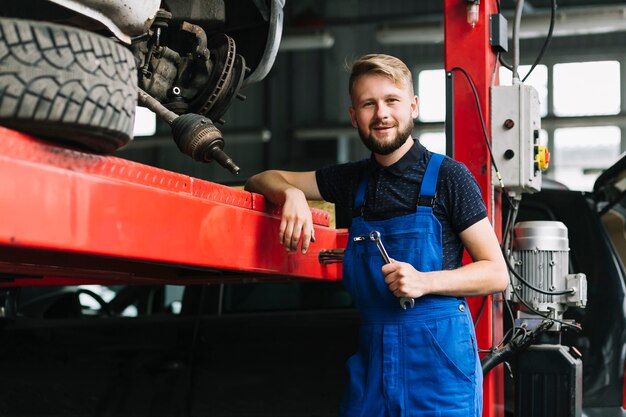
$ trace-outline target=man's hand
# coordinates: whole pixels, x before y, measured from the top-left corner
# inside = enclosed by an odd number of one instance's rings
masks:
[[[307,252],[310,242],[315,241],[312,216],[307,200],[322,200],[317,184],[315,171],[297,172],[270,170],[256,175],[248,179],[245,186],[246,190],[262,194],[274,204],[283,206],[279,234],[279,241],[288,251],[297,251],[299,240],[302,239],[302,254]]]
[[[279,242],[289,251],[297,251],[299,242],[302,237],[301,250],[303,254],[307,252],[310,242],[315,240],[312,215],[304,193],[300,190],[296,188],[290,188],[285,191],[285,199],[282,210],[282,215],[279,230]]]
[[[383,265],[382,272],[385,276],[384,280],[390,290],[397,298],[408,297],[416,299],[429,293],[427,274],[417,270],[410,264],[393,260],[391,263]]]

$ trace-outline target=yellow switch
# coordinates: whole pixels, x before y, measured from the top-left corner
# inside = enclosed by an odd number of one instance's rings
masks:
[[[541,171],[545,171],[548,168],[550,159],[550,153],[547,147],[540,145],[536,145],[536,155],[535,160],[537,168]]]

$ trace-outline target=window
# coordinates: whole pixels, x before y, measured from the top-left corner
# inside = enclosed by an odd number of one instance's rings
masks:
[[[428,133],[424,133],[419,136],[419,140],[422,145],[426,147],[429,151],[446,155],[446,138],[444,132],[430,132]]]
[[[540,144],[549,145],[552,158],[549,169],[544,174],[567,185],[571,189],[587,191],[591,190],[596,179],[601,172],[616,162],[622,149],[621,128],[614,126],[585,126],[584,116],[621,115],[621,94],[624,89],[621,85],[621,64],[617,59],[600,61],[559,63],[551,65],[537,65],[524,83],[535,88],[539,96],[541,117],[552,116],[545,125],[549,130],[540,130]],[[420,70],[417,81],[417,93],[420,99],[420,112],[417,120],[426,123],[439,123],[445,121],[445,70]],[[423,145],[433,152],[446,153],[445,132],[434,132],[430,128],[428,133],[422,133],[419,137]],[[499,85],[512,85],[512,72],[505,68],[500,68]],[[532,66],[522,64],[518,69],[521,80],[525,77]]]
[[[555,64],[553,68],[554,84],[554,114],[558,116],[582,116],[619,114],[621,108],[620,91],[620,64],[616,61],[599,61],[597,62],[587,62]]]
[[[134,126],[133,136],[151,136],[155,134],[156,130],[156,114],[146,108],[142,107],[137,107],[136,112]]]
[[[418,89],[417,94],[419,98],[419,109],[418,120],[425,122],[443,122],[445,119],[446,104],[445,95],[445,72],[442,68],[437,70],[425,70],[420,72],[418,76]]]
[[[554,179],[565,184],[571,189],[588,191],[592,189],[595,181],[602,171],[612,165],[620,155],[621,132],[619,128],[614,126],[598,127],[564,128],[554,130],[554,136],[553,167]]]

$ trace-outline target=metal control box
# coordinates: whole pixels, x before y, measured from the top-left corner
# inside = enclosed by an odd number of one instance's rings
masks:
[[[537,159],[539,148],[540,121],[538,93],[532,86],[519,84],[511,86],[496,86],[491,89],[491,101],[492,117],[491,124],[493,157],[500,172],[505,189],[510,193],[518,194],[523,192],[532,193],[541,190],[541,172]],[[494,177],[494,185],[499,185],[498,180]]]

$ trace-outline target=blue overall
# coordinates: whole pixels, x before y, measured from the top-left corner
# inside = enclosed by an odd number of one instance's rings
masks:
[[[350,380],[339,411],[342,417],[480,417],[482,408],[482,373],[478,357],[472,320],[464,299],[444,296],[426,296],[416,299],[414,309],[403,310],[397,297],[388,289],[381,271],[384,261],[375,243],[369,237],[372,230],[380,231],[382,241],[392,259],[412,264],[418,270],[424,272],[442,270],[442,238],[441,225],[434,215],[433,206],[439,169],[444,155],[432,154],[420,190],[419,202],[431,196],[429,205],[418,205],[417,212],[385,220],[365,221],[362,216],[353,218],[344,259],[343,280],[361,314],[362,324],[360,331],[358,352],[349,358],[347,365]],[[366,173],[359,186],[353,207],[363,207],[365,191],[370,177]]]

